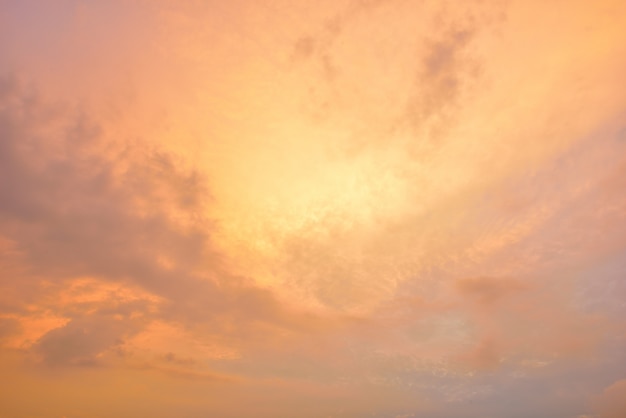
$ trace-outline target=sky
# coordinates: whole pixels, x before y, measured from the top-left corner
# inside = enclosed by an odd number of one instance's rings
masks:
[[[282,418],[626,418],[626,29],[624,0],[477,0],[463,1],[403,0],[0,0],[0,417],[33,418],[183,417]]]

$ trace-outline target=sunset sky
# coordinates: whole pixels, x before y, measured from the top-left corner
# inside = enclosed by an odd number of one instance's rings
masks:
[[[626,418],[626,0],[553,0],[0,0],[0,418],[364,418]]]

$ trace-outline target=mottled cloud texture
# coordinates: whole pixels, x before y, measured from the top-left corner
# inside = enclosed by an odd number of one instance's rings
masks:
[[[623,87],[626,70],[626,4],[622,1],[515,1],[449,2],[402,0],[282,1],[10,1],[0,1],[0,372],[0,417],[152,417],[619,418],[626,416],[626,96]]]

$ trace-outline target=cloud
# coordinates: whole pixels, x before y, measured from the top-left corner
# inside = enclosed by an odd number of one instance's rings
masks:
[[[66,3],[44,10],[25,5],[7,6],[0,18],[1,75],[8,67],[18,76],[0,76],[0,366],[7,377],[0,384],[0,416],[292,416],[571,417],[596,413],[583,405],[589,395],[607,388],[596,409],[615,407],[624,361],[624,253],[626,232],[624,94],[618,88],[625,64],[620,2],[597,5],[573,1],[567,8],[523,2],[450,4],[427,1],[274,2],[270,5],[244,1],[190,2]]]
[[[41,355],[44,363],[50,366],[66,366],[70,365],[85,366],[93,366],[98,365],[98,357],[113,348],[122,344],[123,339],[127,338],[132,329],[127,321],[101,315],[90,315],[89,317],[72,320],[64,326],[50,331],[43,336],[33,347],[36,353]]]
[[[411,128],[421,130],[425,128],[435,132],[441,129],[441,125],[449,122],[450,116],[454,114],[454,109],[460,105],[459,100],[464,99],[473,81],[479,74],[479,64],[477,58],[472,56],[468,46],[478,29],[474,27],[465,28],[461,27],[453,27],[449,32],[440,34],[438,39],[427,40],[425,51],[420,51],[422,63],[417,73],[416,80],[412,95],[408,100],[406,112],[401,123],[408,122]]]
[[[626,413],[626,380],[621,380],[616,382],[605,388],[601,395],[597,396],[593,401],[594,408],[598,413],[597,418],[616,418],[624,416]]]
[[[157,150],[144,151],[124,138],[108,138],[96,120],[68,107],[62,111],[52,106],[34,90],[30,92],[15,78],[3,78],[0,102],[1,157],[0,218],[4,239],[20,254],[19,262],[28,268],[19,273],[20,281],[10,276],[2,276],[3,286],[11,286],[15,293],[10,312],[28,313],[27,303],[43,303],[39,314],[51,311],[70,319],[63,327],[48,331],[32,346],[48,365],[95,364],[99,355],[114,348],[137,333],[155,318],[164,317],[182,323],[182,327],[211,326],[240,339],[264,321],[292,327],[300,320],[286,316],[270,292],[259,288],[249,279],[233,276],[222,267],[219,254],[212,250],[210,221],[206,219],[204,207],[210,198],[201,174],[186,169],[170,154]],[[124,291],[135,296],[125,302],[117,300]],[[13,326],[6,332],[16,332]],[[95,278],[84,282],[83,277]]]
[[[485,305],[492,304],[504,299],[508,296],[528,289],[528,285],[526,285],[522,282],[514,280],[499,279],[484,277],[478,278],[470,278],[458,280],[456,284],[458,289],[464,296],[477,299],[478,303]]]
[[[104,143],[96,123],[78,114],[55,115],[51,107],[40,102],[39,97],[23,95],[16,82],[4,81],[13,84],[3,96],[2,128],[4,140],[2,144],[2,221],[7,235],[28,253],[34,269],[45,270],[48,275],[60,274],[131,275],[150,268],[147,253],[153,256],[159,251],[176,252],[177,259],[193,262],[203,250],[202,244],[207,238],[197,230],[178,232],[173,230],[176,215],[185,210],[191,218],[194,214],[195,196],[202,193],[201,186],[195,184],[194,174],[179,173],[165,155],[155,152],[142,156],[135,152],[136,161],[123,154],[133,150],[120,148],[107,154],[106,147],[116,145]],[[141,281],[141,273],[133,279]]]

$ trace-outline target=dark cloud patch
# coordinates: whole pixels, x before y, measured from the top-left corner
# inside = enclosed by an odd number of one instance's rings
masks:
[[[456,30],[442,40],[435,41],[431,44],[424,60],[424,68],[423,72],[425,77],[429,79],[435,79],[439,77],[448,75],[453,68],[458,58],[459,52],[469,41],[473,35],[471,30]]]
[[[213,250],[211,239],[212,223],[203,215],[210,200],[210,193],[201,174],[189,169],[172,154],[121,138],[108,138],[95,119],[68,106],[48,103],[35,92],[31,94],[16,78],[1,78],[0,104],[0,235],[14,244],[27,270],[18,277],[1,275],[0,283],[11,287],[22,305],[44,296],[76,277],[90,277],[106,282],[137,286],[161,297],[163,301],[158,312],[151,312],[145,303],[117,304],[111,300],[74,304],[59,313],[73,319],[66,327],[49,332],[37,344],[37,349],[48,364],[91,364],[99,352],[115,345],[120,338],[136,328],[129,322],[110,319],[134,311],[175,321],[187,327],[208,326],[230,333],[237,339],[245,332],[252,333],[258,323],[265,321],[294,327],[297,320],[284,313],[270,291],[256,287],[250,279],[232,276],[222,266],[219,254]],[[49,285],[40,286],[43,277]],[[12,311],[20,309],[11,302]],[[99,312],[97,316],[91,316],[94,309]]]
[[[87,274],[102,276],[129,277],[140,282],[157,268],[155,261],[158,254],[163,254],[178,262],[193,266],[208,258],[217,262],[218,257],[210,253],[208,232],[202,229],[208,225],[202,222],[202,206],[208,193],[197,173],[183,169],[170,154],[153,150],[143,151],[127,143],[110,153],[97,124],[83,115],[67,114],[55,119],[46,117],[52,112],[44,104],[26,97],[16,99],[20,86],[6,87],[9,83],[5,80],[5,93],[1,98],[0,129],[2,133],[0,175],[2,182],[0,190],[0,220],[4,234],[19,244],[30,258],[30,265],[36,270],[45,271],[47,277]]]
[[[194,359],[186,357],[181,357],[171,352],[167,352],[162,358],[164,362],[182,365],[192,365],[196,363]]]
[[[435,136],[449,123],[452,116],[479,73],[480,66],[476,57],[472,56],[470,49],[470,44],[475,37],[477,28],[460,25],[426,40],[426,47],[421,58],[421,64],[417,71],[415,83],[412,89],[413,93],[409,98],[404,115],[400,118],[411,128]]]
[[[130,325],[127,320],[117,319],[110,315],[100,314],[87,317],[74,319],[64,326],[53,330],[44,335],[34,346],[33,350],[42,357],[43,362],[50,366],[96,366],[100,364],[99,356],[108,350],[123,343],[125,337],[138,329],[138,324]]]
[[[294,60],[306,59],[312,56],[315,52],[317,47],[316,43],[316,39],[310,36],[302,36],[295,42],[292,55]]]
[[[316,121],[327,120],[339,115],[355,128],[353,143],[359,143],[358,128],[369,132],[373,129],[386,137],[398,134],[414,138],[408,146],[408,152],[420,158],[426,158],[438,149],[453,128],[462,109],[471,106],[471,101],[483,79],[483,63],[477,47],[484,34],[502,21],[503,6],[469,4],[452,13],[446,4],[431,5],[420,2],[393,2],[383,1],[352,1],[332,16],[316,31],[309,31],[294,40],[290,55],[294,68],[313,79],[303,94],[303,109]],[[414,17],[414,28],[401,20],[397,32],[402,34],[394,44],[381,35],[390,29],[388,11],[396,7],[403,13]],[[361,82],[354,74],[366,74],[373,82]],[[385,112],[373,115],[376,108],[386,108],[389,114],[378,120]],[[382,58],[377,64],[369,64],[374,56]],[[368,120],[369,127],[362,127],[363,120]]]
[[[529,285],[517,280],[486,277],[479,277],[475,278],[470,278],[462,279],[456,282],[457,290],[464,296],[472,299],[484,305],[490,305],[522,292],[531,289]]]

